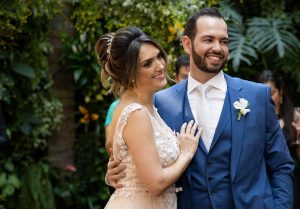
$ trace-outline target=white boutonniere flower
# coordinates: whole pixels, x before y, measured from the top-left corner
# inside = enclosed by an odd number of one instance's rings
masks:
[[[249,111],[250,113],[250,109],[247,107],[249,107],[249,103],[246,99],[242,98],[239,98],[239,100],[234,102],[234,104],[233,105],[236,110],[238,110],[238,116],[237,120],[241,120],[240,119],[242,115],[245,116]]]

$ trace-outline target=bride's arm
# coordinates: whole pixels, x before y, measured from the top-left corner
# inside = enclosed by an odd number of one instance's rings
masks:
[[[142,109],[130,114],[127,120],[127,123],[123,131],[123,135],[137,169],[139,175],[142,179],[147,189],[152,193],[156,195],[160,194],[176,181],[182,174],[193,157],[198,145],[201,129],[195,137],[195,131],[198,125],[191,122],[181,127],[180,140],[181,153],[176,161],[170,166],[166,168],[162,168],[160,162],[158,153],[153,136],[153,130],[149,115],[146,110]]]

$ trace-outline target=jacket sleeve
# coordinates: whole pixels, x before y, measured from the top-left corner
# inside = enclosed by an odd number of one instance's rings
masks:
[[[293,200],[293,184],[292,186],[293,176],[294,164],[289,152],[286,141],[285,139],[277,118],[273,102],[270,94],[270,90],[268,87],[266,94],[267,94],[266,109],[266,138],[265,155],[267,167],[272,189],[274,204],[274,209],[291,209]]]

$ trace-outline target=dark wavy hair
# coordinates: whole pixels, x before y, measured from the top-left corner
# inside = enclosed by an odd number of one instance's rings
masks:
[[[284,122],[284,126],[283,130],[287,141],[290,148],[296,137],[296,133],[295,130],[292,125],[294,114],[294,106],[287,94],[283,77],[278,73],[276,71],[272,71],[267,69],[263,71],[260,73],[258,80],[261,83],[265,83],[269,82],[273,83],[276,88],[281,92],[282,100],[280,104],[279,112],[278,114],[278,118],[283,120]]]
[[[187,36],[193,41],[196,35],[197,29],[196,25],[198,18],[203,17],[201,16],[206,16],[220,18],[224,20],[226,22],[224,18],[218,9],[214,7],[207,7],[209,8],[204,8],[195,13],[194,14],[194,15],[189,18],[185,26],[184,32],[183,35]]]
[[[95,48],[96,53],[98,58],[98,62],[102,68],[101,79],[104,86],[110,87],[109,92],[113,92],[115,94],[120,95],[123,91],[133,89],[136,85],[136,77],[139,66],[139,55],[141,46],[146,43],[152,45],[157,48],[161,52],[162,56],[167,64],[167,56],[165,52],[161,46],[147,35],[143,31],[136,27],[129,26],[124,28],[120,29],[114,33],[109,33],[101,36],[97,41]]]

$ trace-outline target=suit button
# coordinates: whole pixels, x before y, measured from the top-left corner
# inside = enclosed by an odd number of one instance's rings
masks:
[[[212,206],[210,205],[209,204],[208,209],[212,209]]]
[[[212,166],[212,163],[211,162],[207,162],[207,166]]]
[[[216,193],[217,192],[211,191],[210,194],[212,196],[214,196]]]
[[[213,178],[212,177],[208,177],[208,182],[211,182]]]

